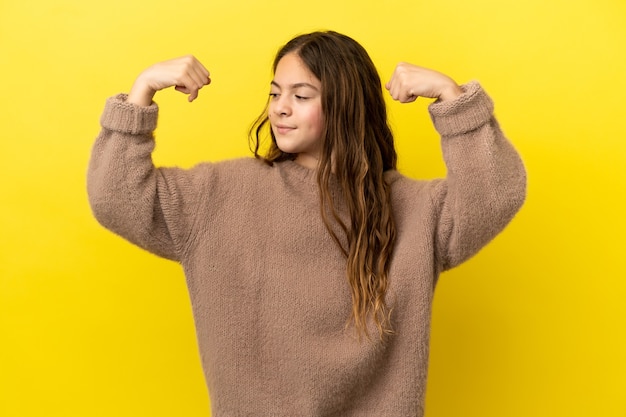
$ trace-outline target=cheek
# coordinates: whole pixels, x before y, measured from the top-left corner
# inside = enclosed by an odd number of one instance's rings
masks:
[[[312,112],[310,116],[311,127],[317,132],[319,133],[322,131],[324,123],[324,117],[320,107],[319,108]]]

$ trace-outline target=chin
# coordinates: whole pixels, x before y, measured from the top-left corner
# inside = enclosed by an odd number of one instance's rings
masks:
[[[296,146],[291,145],[287,143],[280,143],[282,142],[277,140],[276,143],[277,146],[282,152],[292,154],[296,154],[299,152]]]

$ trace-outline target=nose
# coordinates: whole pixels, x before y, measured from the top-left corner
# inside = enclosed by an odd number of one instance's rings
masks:
[[[278,116],[289,116],[291,113],[291,106],[288,99],[289,98],[282,94],[273,99],[271,103],[273,113]]]

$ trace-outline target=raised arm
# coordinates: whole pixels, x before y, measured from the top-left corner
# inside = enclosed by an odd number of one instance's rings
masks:
[[[154,65],[143,72],[136,80],[128,96],[122,94],[108,99],[101,120],[102,129],[93,147],[87,178],[88,196],[94,215],[102,225],[132,242],[158,255],[176,260],[188,233],[188,223],[192,221],[195,202],[203,175],[175,168],[154,168],[151,156],[154,146],[153,131],[156,126],[158,110],[152,99],[157,91],[173,86],[178,90],[189,95],[189,101],[195,100],[201,87],[210,83],[208,71],[193,57],[187,56]]]
[[[526,173],[521,159],[511,144],[504,136],[493,114],[493,103],[477,82],[459,86],[449,77],[439,72],[403,63],[398,65],[391,79],[386,86],[393,98],[404,103],[411,102],[420,96],[438,99],[428,107],[434,124],[441,136],[443,156],[448,170],[446,180],[433,183],[432,200],[439,212],[436,247],[440,268],[444,270],[454,267],[472,256],[504,229],[523,204],[526,191]]]

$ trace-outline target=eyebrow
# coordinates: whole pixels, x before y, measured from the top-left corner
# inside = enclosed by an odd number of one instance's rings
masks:
[[[310,88],[316,91],[320,90],[315,86],[309,83],[304,82],[300,82],[302,83],[298,83],[292,84],[288,87],[292,90],[305,87]],[[278,88],[282,88],[277,82],[273,81],[271,81],[271,85],[272,85]]]

